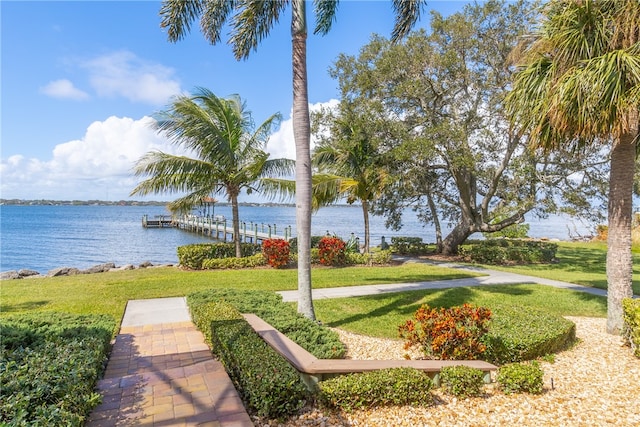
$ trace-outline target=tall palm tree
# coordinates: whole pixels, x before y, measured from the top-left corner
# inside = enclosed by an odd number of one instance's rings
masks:
[[[293,79],[293,130],[296,149],[296,225],[298,241],[298,311],[310,319],[315,319],[312,299],[310,251],[311,247],[312,179],[310,155],[310,125],[307,83],[306,47],[307,33],[306,2],[302,0],[275,0],[271,1],[257,0],[164,0],[160,10],[161,26],[167,29],[169,41],[175,42],[185,37],[194,21],[199,17],[201,30],[209,42],[216,44],[221,41],[221,33],[226,23],[230,23],[230,42],[236,59],[246,59],[279,20],[287,7],[291,6],[292,59]],[[396,18],[392,39],[398,40],[405,36],[419,17],[423,0],[392,0]],[[323,35],[329,32],[337,11],[338,0],[313,0],[316,23],[314,33]]]
[[[134,171],[137,176],[149,176],[130,193],[143,195],[166,192],[185,192],[186,194],[168,205],[173,212],[188,211],[213,193],[225,193],[232,206],[232,219],[236,257],[241,255],[238,197],[243,189],[249,192],[260,189],[260,179],[267,176],[280,176],[293,173],[293,161],[286,159],[268,159],[269,155],[264,149],[274,126],[279,120],[279,114],[271,116],[255,130],[251,116],[237,95],[223,100],[206,89],[200,88],[194,96],[177,96],[168,110],[159,113],[155,125],[158,131],[167,136],[171,142],[193,153],[195,157],[179,156],[157,151],[147,153],[137,161]]]
[[[552,0],[542,8],[544,19],[537,32],[520,43],[514,54],[521,68],[516,74],[512,90],[507,100],[512,117],[527,133],[532,145],[548,150],[567,148],[576,150],[588,144],[611,144],[608,215],[609,228],[607,260],[608,300],[607,331],[618,335],[623,325],[622,299],[632,296],[632,267],[631,246],[632,196],[636,153],[639,137],[640,74],[640,2],[636,0]]]

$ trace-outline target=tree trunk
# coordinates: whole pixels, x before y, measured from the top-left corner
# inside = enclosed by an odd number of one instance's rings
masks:
[[[238,196],[239,195],[235,194],[230,195],[232,206],[232,216],[233,234],[233,238],[235,246],[235,256],[239,258],[242,257],[241,244],[240,234],[239,217]]]
[[[369,208],[368,202],[363,200],[362,203],[363,214],[364,224],[364,252],[369,254],[370,242],[370,228],[369,217],[368,206]]]
[[[622,299],[632,297],[632,269],[631,236],[633,208],[632,203],[636,147],[633,141],[635,134],[629,133],[622,136],[619,141],[615,142],[611,154],[610,183],[608,209],[608,245],[606,266],[607,276],[607,299],[608,303],[607,320],[607,332],[611,334],[620,334],[623,326],[623,318]]]
[[[462,221],[456,225],[456,226],[447,236],[442,243],[442,255],[453,255],[457,253],[459,247],[472,233],[471,228],[466,221]]]
[[[298,312],[311,319],[315,320],[315,315],[312,297],[311,266],[311,236],[312,190],[310,144],[310,124],[307,82],[306,45],[307,34],[306,27],[306,12],[304,0],[292,0],[292,58],[293,80],[293,130],[296,149],[296,221],[298,252]]]
[[[438,216],[437,208],[430,192],[427,192],[427,199],[430,212],[432,217],[435,228],[436,238],[436,253],[443,253],[443,248],[442,231],[440,222]]]

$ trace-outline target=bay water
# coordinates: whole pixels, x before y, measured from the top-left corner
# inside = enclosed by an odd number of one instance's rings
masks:
[[[137,265],[146,261],[156,264],[177,264],[177,247],[198,242],[213,242],[212,238],[174,228],[143,228],[142,217],[146,214],[149,219],[169,213],[164,206],[65,205],[1,205],[0,210],[0,271],[27,269],[35,270],[43,274],[52,269],[60,267],[73,267],[84,269],[99,264],[112,262],[119,266],[130,264]],[[312,235],[334,234],[346,240],[354,233],[363,242],[363,217],[361,206],[333,206],[320,209],[312,218]],[[403,216],[403,227],[397,231],[386,229],[383,217],[370,217],[371,245],[379,245],[383,235],[389,243],[391,236],[422,237],[424,242],[435,242],[434,227],[420,222],[413,211],[407,210]],[[285,228],[290,226],[295,237],[295,208],[291,206],[253,205],[242,205],[240,209],[241,222],[272,225],[281,236]],[[543,237],[568,241],[572,232],[586,233],[585,227],[565,217],[553,217],[543,220],[529,219],[531,237]],[[206,214],[224,216],[231,222],[231,206],[216,206],[214,211]]]

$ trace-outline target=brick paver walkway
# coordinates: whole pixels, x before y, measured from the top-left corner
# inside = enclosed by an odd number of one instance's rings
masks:
[[[86,425],[90,427],[125,426],[196,426],[219,427],[248,427],[253,425],[232,383],[220,362],[214,360],[202,334],[196,329],[192,322],[181,322],[138,326],[123,326],[116,338],[104,377],[97,385],[104,401],[92,413]]]

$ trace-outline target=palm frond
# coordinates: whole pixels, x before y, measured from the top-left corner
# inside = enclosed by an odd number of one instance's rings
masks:
[[[420,19],[423,6],[427,3],[423,0],[393,0],[392,2],[396,17],[391,39],[395,43],[399,41],[407,35],[415,23]]]
[[[316,19],[316,25],[314,30],[314,34],[326,35],[330,30],[332,25],[335,20],[338,4],[338,0],[314,0],[314,12]]]
[[[274,0],[270,1],[256,0],[239,0],[236,9],[240,11],[231,19],[232,25],[231,36],[229,42],[232,46],[236,59],[246,59],[252,51],[255,51],[261,40],[268,35],[273,26],[279,19],[288,2],[287,0]]]
[[[164,0],[161,5],[160,11],[161,21],[160,27],[167,30],[168,38],[170,42],[175,42],[184,38],[190,31],[191,23],[198,18],[207,0],[194,0],[190,1],[178,0]]]

